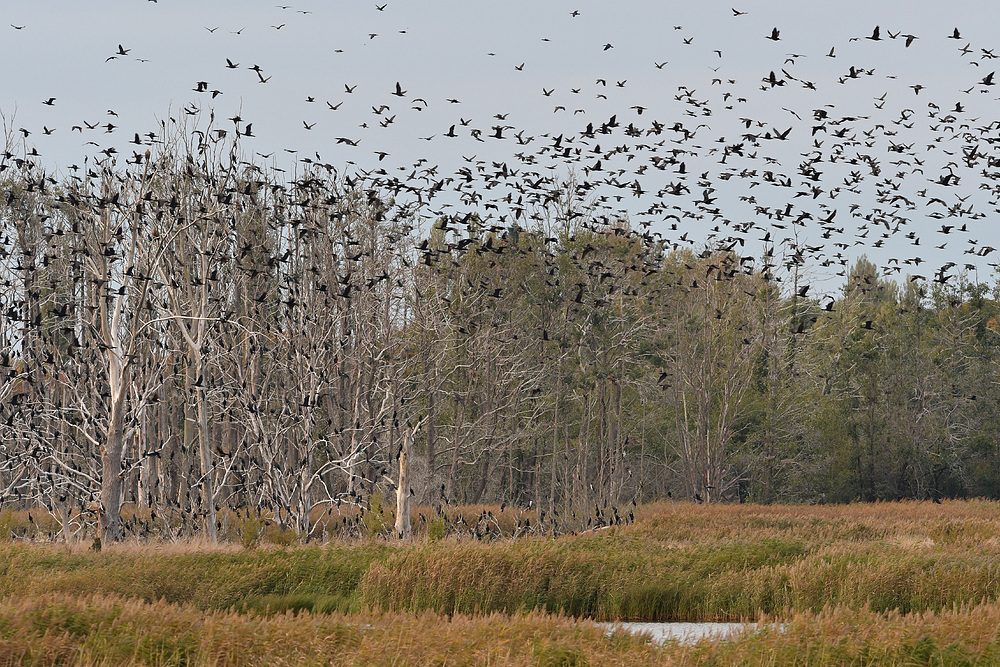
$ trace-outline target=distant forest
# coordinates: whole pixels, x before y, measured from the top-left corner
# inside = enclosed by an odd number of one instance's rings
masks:
[[[367,506],[373,495],[395,494],[401,448],[410,436],[408,492],[415,503],[527,505],[570,521],[657,499],[772,503],[1000,496],[1000,391],[995,380],[1000,339],[998,285],[971,281],[962,274],[935,281],[913,280],[864,260],[831,259],[825,270],[841,270],[841,288],[828,298],[809,283],[817,269],[792,245],[741,257],[739,246],[692,248],[593,212],[586,186],[573,180],[538,182],[503,224],[485,223],[473,196],[455,204],[455,214],[421,222],[418,203],[435,192],[435,179],[387,189],[319,163],[300,164],[299,174],[279,173],[245,161],[222,134],[180,133],[121,165],[88,165],[58,180],[8,153],[0,181],[0,497],[2,507],[46,507],[59,517],[89,509],[98,513],[104,538],[122,537],[122,504],[185,515],[195,529],[214,539],[221,508],[274,510],[303,536],[311,535],[315,512],[333,504]]]

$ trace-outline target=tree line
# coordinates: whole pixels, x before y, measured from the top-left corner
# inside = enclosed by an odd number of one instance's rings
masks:
[[[106,542],[124,537],[121,509],[127,504],[180,518],[186,529],[216,540],[221,509],[273,510],[306,540],[316,536],[316,513],[334,505],[368,506],[373,494],[397,496],[397,506],[488,503],[534,507],[555,529],[618,521],[629,503],[676,497],[706,502],[811,502],[1000,495],[1000,396],[993,379],[998,330],[997,286],[958,276],[950,281],[889,280],[883,269],[862,258],[843,271],[843,284],[833,297],[810,297],[809,267],[796,240],[767,246],[755,259],[730,246],[692,250],[622,220],[596,214],[585,186],[552,178],[532,202],[512,202],[509,215],[489,216],[468,196],[452,215],[421,219],[421,190],[391,191],[318,162],[303,162],[292,175],[247,161],[224,132],[166,130],[157,148],[118,163],[112,156],[57,179],[8,147],[0,166],[0,505],[45,508],[64,521],[82,511],[93,512]]]

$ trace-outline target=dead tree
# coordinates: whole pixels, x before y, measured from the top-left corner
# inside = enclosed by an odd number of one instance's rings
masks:
[[[425,420],[423,418],[414,425],[409,424],[403,429],[402,440],[398,457],[398,474],[396,486],[396,501],[395,534],[400,539],[407,540],[411,538],[412,534],[410,515],[410,500],[413,494],[410,484],[409,459],[415,437],[417,432]]]

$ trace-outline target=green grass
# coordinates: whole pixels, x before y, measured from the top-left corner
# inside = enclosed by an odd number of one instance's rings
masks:
[[[81,596],[98,593],[151,602],[186,603],[200,609],[238,609],[277,612],[293,609],[337,610],[348,611],[357,607],[359,581],[374,559],[383,557],[389,546],[371,543],[360,546],[305,547],[248,551],[203,550],[188,552],[112,549],[99,554],[30,545],[6,545],[0,548],[0,595],[33,595],[56,593]]]
[[[368,606],[410,610],[431,609],[441,612],[481,613],[492,611],[516,612],[537,608],[560,613],[604,619],[658,620],[754,617],[761,609],[754,596],[748,596],[746,587],[730,585],[745,581],[768,564],[791,563],[804,552],[801,544],[771,540],[755,544],[736,543],[703,547],[669,548],[617,536],[611,531],[602,535],[551,540],[530,540],[501,544],[452,543],[446,547],[432,545],[395,551],[384,561],[374,562],[362,581],[363,600]],[[776,612],[772,603],[763,611]]]

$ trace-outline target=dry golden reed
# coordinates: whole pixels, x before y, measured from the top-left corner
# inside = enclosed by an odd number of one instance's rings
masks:
[[[443,617],[428,611],[417,615],[393,613],[325,614],[287,614],[264,617],[227,612],[204,612],[187,605],[130,601],[98,596],[83,598],[48,595],[29,599],[7,599],[0,603],[0,665],[318,665],[322,664],[413,665],[655,664],[662,650],[640,638],[619,634],[611,638],[596,625],[538,613],[519,616],[492,615]]]
[[[231,666],[270,665],[684,665],[696,666],[791,665],[831,667],[841,665],[897,666],[902,665],[995,665],[1000,659],[1000,605],[993,603],[963,606],[939,612],[906,614],[837,608],[800,613],[778,625],[763,617],[764,630],[734,640],[706,639],[692,646],[672,641],[661,645],[621,631],[610,633],[590,622],[536,612],[526,614],[442,615],[430,611],[416,614],[365,611],[351,614],[290,613],[266,616],[200,610],[188,605],[148,603],[105,596],[75,597],[53,594],[29,598],[6,598],[0,602],[0,667],[19,665],[52,666],[141,665]]]

